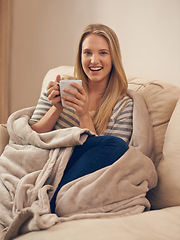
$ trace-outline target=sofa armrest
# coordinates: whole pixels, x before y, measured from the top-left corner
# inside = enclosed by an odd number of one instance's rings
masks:
[[[9,141],[9,137],[6,125],[4,124],[0,124],[0,155],[1,155],[5,147]]]

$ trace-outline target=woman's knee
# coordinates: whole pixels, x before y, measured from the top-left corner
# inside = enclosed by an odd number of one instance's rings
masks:
[[[111,155],[118,159],[120,157],[126,152],[129,148],[128,144],[122,139],[118,137],[107,135],[104,136],[102,136],[96,137],[100,139],[98,139],[98,144],[96,145],[97,151],[101,149],[105,149],[103,150],[109,154],[106,155]],[[97,142],[97,139],[96,140]]]
[[[101,138],[99,143],[107,147],[111,146],[116,148],[117,146],[117,148],[122,147],[126,149],[130,148],[129,147],[127,143],[121,138],[113,136],[107,135],[105,136],[100,136]]]

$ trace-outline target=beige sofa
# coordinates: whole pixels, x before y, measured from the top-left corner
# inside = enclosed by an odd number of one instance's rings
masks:
[[[158,240],[163,239],[172,240],[176,240],[180,239],[180,123],[180,88],[164,82],[156,81],[140,78],[129,78],[129,88],[137,91],[143,96],[151,117],[154,131],[154,142],[156,154],[154,161],[158,173],[159,179],[157,187],[147,194],[153,208],[150,211],[135,215],[123,217],[114,217],[103,219],[84,219],[66,222],[57,224],[49,229],[41,231],[31,232],[15,238],[20,240],[35,239],[51,239],[86,240],[90,239],[107,240],[111,239],[116,240],[122,239],[129,240]],[[48,82],[56,77],[57,74],[73,75],[73,67],[67,66],[62,66],[49,71],[44,79],[42,89],[46,87]],[[0,124],[0,155],[8,141],[8,135],[6,125]]]

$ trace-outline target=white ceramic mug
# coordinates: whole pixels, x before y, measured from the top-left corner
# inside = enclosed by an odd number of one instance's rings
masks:
[[[76,89],[75,87],[71,86],[72,81],[73,82],[77,83],[82,86],[82,80],[70,80],[64,79],[59,82],[60,90],[60,95],[65,95],[72,96],[72,95],[63,91],[64,88],[75,89]],[[65,104],[63,99],[61,99],[61,100],[63,107],[70,108],[72,108],[66,104]]]

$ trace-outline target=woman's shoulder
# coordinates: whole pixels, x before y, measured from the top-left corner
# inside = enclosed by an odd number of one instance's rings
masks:
[[[121,109],[128,106],[132,106],[133,108],[133,99],[129,96],[126,94],[124,96],[120,97],[117,101],[115,105],[114,110]]]
[[[132,115],[133,109],[133,99],[127,95],[123,95],[125,96],[119,98],[116,103],[113,110],[111,117],[111,119],[116,119],[125,114],[126,115]]]

